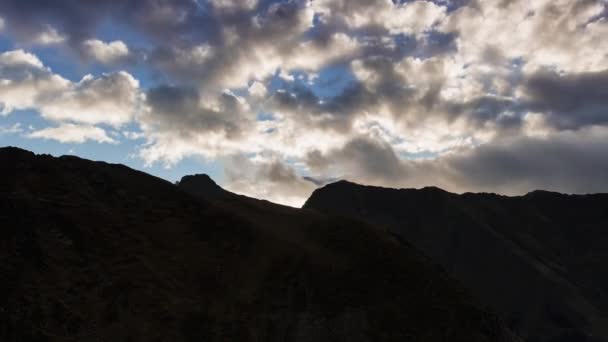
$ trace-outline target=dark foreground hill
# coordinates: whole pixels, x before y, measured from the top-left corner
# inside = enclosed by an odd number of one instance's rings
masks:
[[[529,341],[608,341],[608,195],[566,195],[541,191],[536,191],[520,197],[509,197],[492,194],[452,194],[436,188],[412,189],[393,189],[364,186],[342,181],[315,191],[304,207],[323,212],[358,218],[389,229],[442,265],[447,271],[470,289],[479,300],[489,304],[504,317],[511,327]]]
[[[353,220],[334,218],[313,211],[293,209],[234,195],[209,201],[196,197],[165,181],[125,167],[71,157],[55,158],[12,148],[0,149],[0,341],[355,341],[517,341],[496,317],[482,308],[455,282],[413,249],[383,231]]]

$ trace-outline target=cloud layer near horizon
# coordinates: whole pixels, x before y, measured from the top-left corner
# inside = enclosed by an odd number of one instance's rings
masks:
[[[320,184],[327,180],[346,178],[357,182],[394,187],[440,186],[453,191],[485,191],[519,194],[538,188],[568,192],[608,192],[608,59],[608,3],[603,0],[414,1],[366,0],[221,0],[135,1],[55,2],[5,0],[0,5],[0,31],[24,46],[57,46],[82,63],[98,63],[114,71],[73,81],[51,70],[37,55],[22,49],[0,53],[0,113],[5,116],[22,109],[34,109],[53,126],[24,135],[67,142],[120,143],[106,133],[135,123],[140,131],[133,133],[147,141],[136,152],[147,164],[160,163],[170,166],[191,155],[224,161],[228,189],[297,206]],[[139,44],[119,39],[105,41],[96,34],[108,20],[118,24],[131,35],[142,37]],[[144,84],[129,71],[136,66],[162,76],[160,84]]]

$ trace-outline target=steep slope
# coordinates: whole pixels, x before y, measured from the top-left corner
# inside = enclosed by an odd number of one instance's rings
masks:
[[[351,220],[335,218],[311,211],[286,208],[261,201],[235,199],[210,202],[193,196],[172,184],[126,167],[68,157],[55,158],[12,148],[3,148],[0,155],[0,341],[438,341],[516,341],[495,316],[485,311],[456,283],[415,251],[399,242],[384,231]]]
[[[341,181],[315,191],[303,207],[322,212],[357,218],[385,227],[423,251],[471,290],[478,299],[489,304],[507,320],[512,328],[530,341],[572,341],[607,340],[608,336],[608,255],[608,195],[572,196],[539,191],[520,197],[509,197],[492,194],[452,194],[437,188],[411,189],[393,189],[367,186]]]

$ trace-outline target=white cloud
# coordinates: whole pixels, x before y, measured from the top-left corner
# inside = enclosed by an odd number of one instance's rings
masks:
[[[284,164],[281,160],[271,156],[267,158],[249,159],[241,156],[229,159],[225,169],[227,173],[227,181],[224,186],[229,190],[237,193],[253,197],[267,199],[273,202],[295,207],[300,207],[306,199],[315,188],[315,185],[299,176],[292,166]]]
[[[118,40],[107,43],[96,39],[91,39],[83,42],[82,45],[83,54],[87,57],[104,64],[114,64],[124,61],[129,57],[131,53],[127,45],[122,41]]]
[[[507,59],[523,58],[529,71],[534,71],[543,66],[553,67],[564,72],[600,71],[608,68],[608,56],[604,53],[608,48],[608,42],[604,38],[608,32],[608,24],[605,19],[589,22],[603,11],[605,5],[597,1],[582,2],[566,0],[537,0],[533,1],[523,0],[513,0],[499,6],[490,1],[479,2],[479,6],[466,6],[453,13],[441,24],[441,29],[447,32],[452,31],[458,32],[458,57],[462,64],[481,62],[488,48],[493,48]]]
[[[117,144],[118,142],[107,135],[104,129],[98,127],[86,125],[78,125],[66,123],[59,126],[46,128],[26,134],[28,138],[34,138],[54,140],[63,143],[74,143],[81,144],[89,141],[93,141],[99,143],[104,143]]]
[[[0,135],[7,134],[18,134],[23,132],[23,130],[20,123],[17,123],[11,126],[0,126]]]
[[[11,67],[26,66],[30,66],[38,68],[43,68],[43,64],[38,57],[32,54],[20,49],[20,50],[7,51],[0,54],[0,65],[3,69]]]
[[[47,68],[42,63],[35,55],[21,50],[14,50],[0,54],[0,113],[6,115],[14,110],[18,110],[39,107],[44,97],[52,98],[59,93],[70,87],[70,82],[62,77],[53,73]]]
[[[243,9],[250,10],[255,8],[258,4],[258,0],[210,0],[214,7],[221,9],[233,9],[231,10],[239,9]]]
[[[145,133],[141,132],[127,131],[123,131],[122,133],[124,137],[130,140],[136,140],[145,138]]]
[[[375,26],[385,28],[390,34],[410,34],[419,35],[430,29],[446,16],[446,8],[429,1],[422,1],[420,0],[396,4],[392,0],[364,1],[340,0],[320,0],[313,2],[313,8],[320,13],[330,17],[332,16],[342,18],[351,28],[356,29]]]
[[[248,91],[250,95],[261,98],[266,96],[267,92],[265,85],[257,81],[254,81],[249,88]]]
[[[73,84],[56,97],[45,101],[40,105],[40,111],[43,116],[54,121],[73,121],[90,124],[104,123],[116,126],[122,125],[131,121],[140,98],[139,89],[139,82],[126,72],[121,71],[109,74],[102,74],[98,79],[90,75],[85,76],[80,82]]]
[[[47,25],[45,30],[40,32],[33,38],[32,43],[45,46],[48,45],[60,44],[66,41],[67,37],[58,32],[53,26]]]
[[[131,75],[123,71],[108,74],[104,74],[97,78],[89,75],[84,77],[80,82],[74,83],[54,73],[48,68],[34,55],[21,50],[16,50],[0,54],[0,107],[1,113],[6,115],[14,110],[34,109],[40,112],[42,116],[50,120],[61,122],[68,121],[90,124],[104,123],[116,126],[120,126],[132,120],[140,99],[139,84]]]

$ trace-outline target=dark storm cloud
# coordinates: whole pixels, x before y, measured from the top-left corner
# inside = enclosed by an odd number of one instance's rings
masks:
[[[559,129],[576,129],[589,125],[599,125],[608,123],[608,71],[559,75],[553,72],[543,71],[531,75],[525,82],[525,92],[529,99],[528,107],[535,111],[547,113],[548,123]]]

